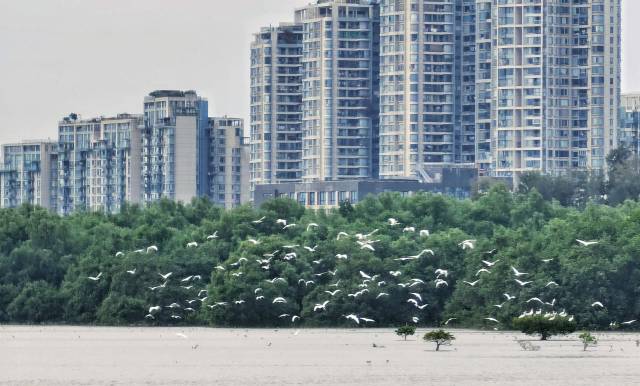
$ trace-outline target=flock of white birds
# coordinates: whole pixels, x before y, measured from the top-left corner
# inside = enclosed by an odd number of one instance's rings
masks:
[[[336,289],[324,291],[327,299],[313,306],[313,312],[325,312],[331,305],[332,299],[337,296],[345,296],[356,299],[366,293],[376,292],[376,300],[390,295],[383,288],[393,284],[410,290],[406,303],[416,311],[410,322],[418,324],[420,320],[420,312],[429,307],[419,290],[430,282],[419,278],[403,278],[402,266],[396,270],[375,274],[359,271],[359,281],[358,290],[351,293],[341,286],[340,279],[329,285]],[[193,299],[177,300],[171,304],[150,306],[145,318],[152,319],[165,310],[169,310],[171,319],[181,320],[184,314],[196,311],[196,303],[210,308],[241,307],[246,303],[246,299],[209,299],[207,289],[200,289]],[[312,257],[318,246],[282,245],[280,249],[273,252],[264,254],[262,259],[256,259],[256,263],[265,271],[269,271],[273,260],[278,259],[287,262],[297,259],[300,252],[305,251]],[[533,297],[523,302],[529,308],[519,316],[541,315],[551,320],[558,317],[567,318],[570,322],[575,318],[564,311],[556,312],[556,299],[544,301],[538,297]],[[376,229],[368,233],[351,235],[345,232],[338,232],[336,239],[353,239],[360,249],[374,252],[376,243],[380,241],[374,237],[380,230]],[[476,272],[474,281],[461,281],[465,285],[474,287],[481,283],[483,275],[490,275],[493,268],[500,263],[500,259],[489,260],[496,253],[495,249],[483,253],[488,257],[482,261],[483,266]],[[213,267],[219,271],[236,270],[230,274],[238,279],[243,276],[242,266],[248,263],[248,259],[243,257],[232,263]],[[255,301],[270,302],[274,308],[289,301],[285,297],[265,298],[261,286],[253,289]],[[449,270],[443,267],[435,270],[435,277],[432,283],[436,289],[448,287]],[[530,274],[511,266],[512,279],[520,287],[530,286],[533,282],[526,279]],[[432,249],[424,249],[415,255],[393,259],[401,263],[436,256]],[[370,325],[377,321],[353,312],[341,316],[356,324]],[[185,290],[198,290],[193,286],[203,278],[199,275],[192,275],[180,279],[179,284]],[[165,289],[173,272],[158,274],[163,283],[148,287],[151,292]],[[402,233],[415,233],[421,237],[430,237],[429,229],[417,230],[412,226],[404,226]],[[264,281],[266,285],[290,285],[284,277],[273,277]],[[457,245],[464,250],[473,250],[476,246],[476,240],[463,240]],[[284,219],[278,219],[274,223],[281,225],[282,231],[299,226]],[[507,303],[516,300],[518,296],[504,293],[505,302],[493,306],[498,310]],[[283,312],[279,317],[295,323],[301,319],[301,315],[291,315]],[[152,245],[146,248],[134,251],[134,253],[158,253],[158,246]],[[315,280],[299,278],[297,285],[308,287],[315,285]],[[579,239],[575,241],[582,247],[588,247],[598,244],[598,241],[584,241]],[[336,276],[337,270],[315,273],[314,277]],[[497,326],[502,322],[488,314],[484,320]],[[389,227],[398,227],[402,225],[397,219],[389,218],[387,222]],[[212,242],[219,238],[217,231],[206,237],[206,242]],[[349,259],[348,254],[335,254],[336,262]],[[605,305],[599,301],[594,301],[590,306],[597,309],[604,309]],[[101,272],[95,276],[91,276],[87,279],[97,283],[103,277]],[[310,223],[306,225],[306,232],[313,231],[319,224]],[[253,245],[261,245],[261,240],[250,238],[246,241]],[[186,248],[197,248],[200,243],[193,241],[186,244]],[[251,222],[255,224],[260,224],[267,220],[266,216]],[[544,288],[559,286],[555,281],[549,281]],[[636,319],[620,323],[626,326],[636,323]],[[442,324],[447,325],[458,318],[451,317]],[[136,269],[126,271],[131,275],[136,275]],[[610,327],[618,327],[618,322],[611,322]],[[124,256],[125,252],[117,252],[116,257]],[[553,259],[545,259],[543,263],[549,263]],[[320,264],[320,260],[311,260],[315,264]]]

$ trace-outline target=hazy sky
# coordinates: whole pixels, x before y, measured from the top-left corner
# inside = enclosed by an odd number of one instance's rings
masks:
[[[143,96],[155,89],[195,89],[209,100],[210,115],[226,115],[248,118],[249,100],[249,46],[252,34],[262,26],[292,20],[294,7],[305,5],[309,0],[0,0],[0,143],[25,139],[57,137],[57,120],[71,112],[75,112],[87,118],[99,115],[114,115],[121,112],[141,113]],[[633,41],[640,38],[640,23],[631,21],[640,15],[640,0],[623,0],[623,91],[640,91],[640,50]]]

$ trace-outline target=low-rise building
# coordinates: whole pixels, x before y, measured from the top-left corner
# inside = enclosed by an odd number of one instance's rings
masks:
[[[477,170],[473,168],[436,168],[425,171],[425,178],[419,179],[352,180],[321,181],[306,183],[291,183],[256,185],[254,204],[257,208],[268,200],[279,197],[285,197],[290,198],[311,209],[327,209],[339,207],[340,203],[347,201],[353,204],[360,202],[369,195],[376,195],[386,192],[398,192],[405,196],[409,196],[421,192],[439,193],[459,198],[466,198],[470,197],[474,183],[477,178]]]

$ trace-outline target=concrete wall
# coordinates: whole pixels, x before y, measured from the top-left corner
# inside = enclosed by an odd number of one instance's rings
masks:
[[[176,201],[187,203],[197,196],[197,175],[196,171],[197,159],[197,150],[198,148],[196,139],[197,135],[196,131],[197,127],[197,116],[176,116],[175,136],[174,173],[175,178],[174,193],[174,197]]]

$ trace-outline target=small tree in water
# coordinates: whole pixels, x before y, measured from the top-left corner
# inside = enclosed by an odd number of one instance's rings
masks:
[[[451,345],[453,340],[456,338],[450,333],[440,329],[441,330],[432,331],[427,333],[423,336],[423,340],[430,342],[434,342],[436,345],[436,351],[439,351],[440,345]]]
[[[543,315],[531,315],[513,319],[513,327],[528,335],[540,335],[541,340],[547,340],[550,336],[557,335],[564,335],[572,333],[576,330],[576,323],[568,318],[556,315],[555,317],[550,317]]]
[[[405,325],[395,330],[395,333],[399,336],[403,336],[404,340],[406,340],[407,336],[411,336],[415,334],[416,328],[415,326]]]
[[[593,346],[597,345],[597,338],[591,335],[591,333],[586,331],[579,335],[579,337],[583,344],[583,351],[586,351],[590,345]]]

